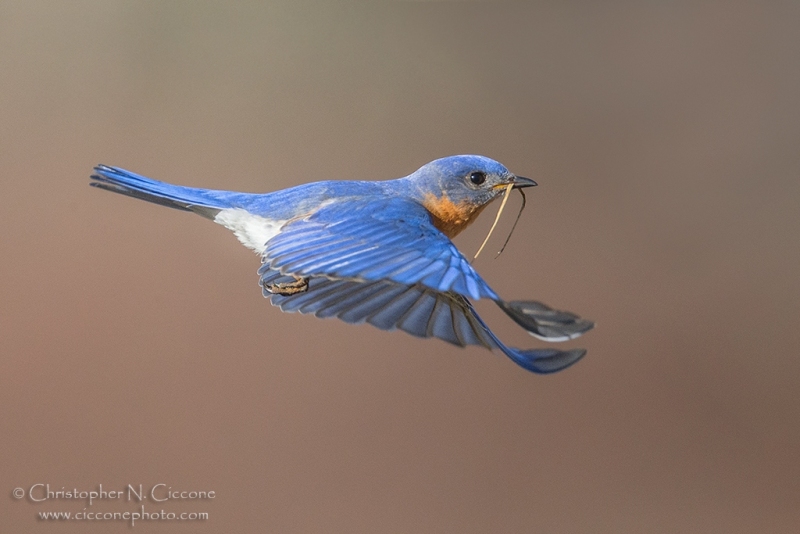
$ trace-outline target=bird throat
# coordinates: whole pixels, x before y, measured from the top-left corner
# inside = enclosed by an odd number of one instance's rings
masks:
[[[453,203],[447,196],[437,197],[432,194],[427,194],[422,204],[430,214],[434,226],[449,238],[452,239],[467,227],[482,211],[486,206],[486,204],[480,205],[471,204],[464,202],[457,204]]]

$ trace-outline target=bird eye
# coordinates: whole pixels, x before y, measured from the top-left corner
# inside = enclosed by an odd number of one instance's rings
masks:
[[[470,182],[475,185],[482,185],[486,180],[486,174],[479,171],[475,171],[470,174],[469,177]]]

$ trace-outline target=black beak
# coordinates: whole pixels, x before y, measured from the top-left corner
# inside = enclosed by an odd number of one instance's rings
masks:
[[[511,183],[514,185],[514,189],[536,186],[538,183],[531,179],[515,175]]]

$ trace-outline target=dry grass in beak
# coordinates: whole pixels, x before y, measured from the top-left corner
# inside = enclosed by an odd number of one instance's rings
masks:
[[[504,251],[514,231],[524,209],[526,204],[526,197],[522,189],[516,189],[521,194],[522,198],[522,203],[519,211],[517,216],[507,237],[503,245],[495,257],[495,259]]]
[[[477,258],[487,243],[495,228],[503,211],[509,197],[510,193],[514,186],[514,183],[509,183],[506,188],[502,202],[495,219],[486,237],[478,250],[472,260],[473,261]]]

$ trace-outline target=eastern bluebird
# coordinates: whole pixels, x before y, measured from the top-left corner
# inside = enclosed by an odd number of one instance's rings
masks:
[[[313,313],[316,317],[336,317],[349,323],[368,323],[384,330],[400,329],[420,338],[435,337],[459,346],[477,345],[500,350],[523,368],[540,374],[562,370],[584,356],[586,350],[517,349],[504,346],[478,315],[468,299],[490,298],[511,318],[533,336],[546,341],[564,341],[578,337],[595,325],[569,312],[557,311],[535,301],[503,301],[485,282],[450,240],[468,226],[491,201],[502,195],[505,189],[535,186],[537,182],[511,173],[501,164],[483,156],[463,155],[433,160],[405,178],[382,181],[327,181],[310,183],[270,193],[257,194],[184,187],[153,180],[119,168],[98,165],[90,185],[173,208],[194,212],[231,230],[243,244],[261,255],[262,265],[258,271],[263,295],[285,312]]]

